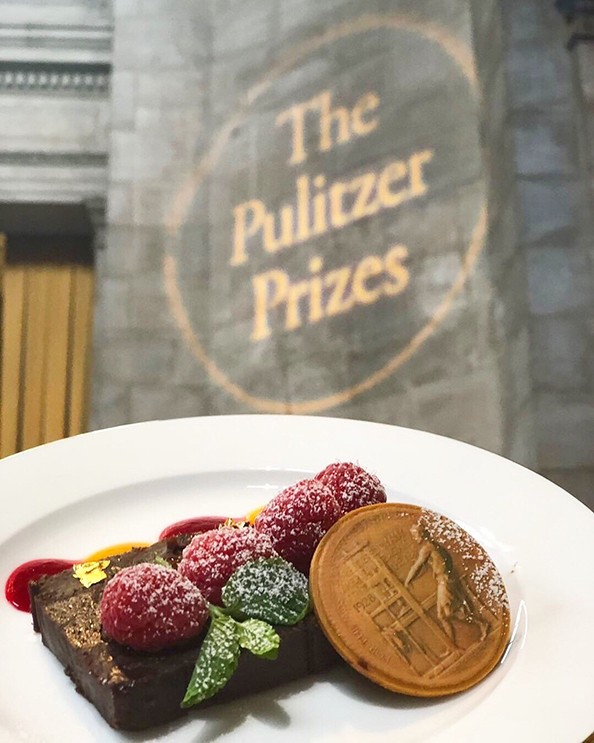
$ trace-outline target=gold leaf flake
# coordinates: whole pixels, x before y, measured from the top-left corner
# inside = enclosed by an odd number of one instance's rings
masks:
[[[110,564],[110,560],[106,559],[101,559],[103,560],[80,563],[73,566],[73,576],[78,579],[85,588],[89,587],[104,580],[107,576],[105,569]]]
[[[221,529],[226,527],[235,528],[239,529],[244,528],[249,525],[247,521],[237,521],[230,517],[220,524],[218,528]]]

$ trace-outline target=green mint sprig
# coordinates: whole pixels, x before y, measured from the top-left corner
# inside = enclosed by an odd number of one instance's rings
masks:
[[[162,556],[160,554],[156,554],[154,558],[154,563],[155,563],[163,567],[170,569],[174,569],[172,565]]]
[[[251,618],[277,625],[292,625],[302,620],[311,609],[307,577],[301,573],[292,565],[283,559],[278,558],[261,558],[244,564],[235,571],[223,589],[222,596],[224,605],[231,615],[241,619]]]
[[[239,662],[240,646],[237,636],[236,621],[222,612],[212,616],[210,626],[203,643],[184,697],[181,703],[182,708],[188,708],[215,695],[218,691],[224,687],[233,674]]]
[[[263,621],[251,619],[241,622],[226,614],[223,609],[210,604],[209,609],[211,617],[210,627],[204,640],[181,706],[186,709],[213,696],[225,686],[236,670],[239,660],[241,648],[245,648],[254,654],[265,659],[274,660],[277,656],[280,643],[280,638],[272,626]]]
[[[307,577],[281,558],[265,558],[246,563],[234,572],[222,591],[224,607],[209,605],[211,621],[181,706],[187,708],[199,703],[213,696],[224,687],[236,670],[242,647],[259,657],[270,660],[276,659],[280,644],[280,637],[272,625],[293,625],[300,621],[311,609]]]
[[[248,619],[242,622],[236,622],[239,643],[241,647],[248,650],[257,656],[274,661],[277,657],[280,644],[280,638],[278,634],[271,625],[263,621],[256,619]]]

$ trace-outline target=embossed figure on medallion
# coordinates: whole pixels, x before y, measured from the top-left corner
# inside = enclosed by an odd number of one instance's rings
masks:
[[[406,588],[429,565],[436,583],[436,603],[437,617],[442,627],[452,642],[456,645],[455,631],[452,622],[454,618],[479,625],[480,631],[480,639],[484,640],[489,630],[489,624],[481,618],[480,611],[475,600],[460,578],[456,574],[448,551],[431,539],[428,531],[416,522],[410,527],[410,532],[414,539],[420,546],[417,559],[410,569],[405,580]]]

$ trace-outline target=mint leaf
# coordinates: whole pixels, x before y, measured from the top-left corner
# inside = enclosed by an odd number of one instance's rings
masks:
[[[217,617],[221,617],[226,618],[230,613],[224,608],[211,603],[207,602],[208,610],[210,615],[212,619],[216,619]]]
[[[169,569],[173,569],[173,567],[165,558],[158,554],[156,554],[154,558],[154,563],[155,563],[161,566]]]
[[[187,708],[211,697],[224,687],[233,674],[238,664],[240,652],[240,643],[238,638],[237,623],[234,619],[219,612],[212,618],[210,626],[201,648],[192,676],[181,704],[182,708]]]
[[[262,558],[244,564],[234,572],[222,591],[223,603],[231,613],[239,618],[248,618],[259,619],[271,624],[284,625],[293,625],[300,621],[310,610],[308,579],[293,566],[281,558]]]
[[[275,660],[278,654],[278,650],[280,645],[280,638],[278,634],[271,625],[263,621],[255,619],[248,619],[237,624],[238,641],[241,647],[247,649],[255,655],[270,660]]]

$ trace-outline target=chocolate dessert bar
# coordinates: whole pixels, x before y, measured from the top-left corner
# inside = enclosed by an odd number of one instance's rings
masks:
[[[108,578],[86,588],[71,570],[43,578],[30,585],[34,629],[41,633],[42,641],[60,661],[79,692],[89,700],[112,727],[124,730],[141,730],[169,722],[187,713],[180,705],[196,662],[204,634],[180,647],[149,653],[137,652],[108,639],[102,633],[99,616],[99,606],[105,584],[119,569],[143,562],[165,561],[175,566],[189,538],[179,537],[109,558],[109,565],[104,568]],[[314,615],[310,614],[296,625],[289,627],[275,627],[281,639],[279,654],[275,661],[264,660],[246,652],[241,655],[238,668],[231,680],[216,696],[193,709],[200,710],[207,705],[220,703],[279,686],[284,683],[331,668],[339,659],[323,634]]]

